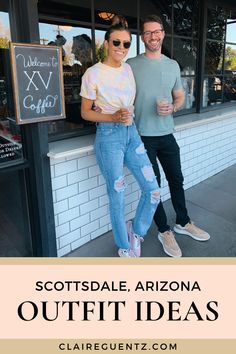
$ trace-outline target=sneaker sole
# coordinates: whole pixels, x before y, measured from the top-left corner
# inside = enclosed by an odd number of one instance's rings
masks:
[[[173,258],[181,258],[182,256],[182,254],[179,256],[174,255],[167,251],[164,246],[162,239],[160,235],[158,235],[158,238],[160,242],[162,245],[164,252],[168,255]]]
[[[195,240],[205,242],[203,241],[207,241],[210,239],[210,235],[208,238],[202,239],[204,238],[200,238],[196,236],[195,236],[189,232],[185,230],[181,230],[175,227],[173,227],[173,229],[176,233],[181,234],[183,234],[189,236]]]

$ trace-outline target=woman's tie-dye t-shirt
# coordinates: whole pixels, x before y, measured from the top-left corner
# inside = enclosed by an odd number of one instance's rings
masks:
[[[135,80],[131,68],[127,63],[122,63],[121,67],[115,68],[99,62],[86,70],[82,78],[82,82],[80,95],[83,97],[94,101],[96,105],[102,109],[102,113],[107,114],[111,114],[123,107],[128,107],[133,105],[136,91]]]

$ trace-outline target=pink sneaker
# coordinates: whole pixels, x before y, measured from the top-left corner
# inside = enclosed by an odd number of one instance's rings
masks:
[[[141,242],[143,242],[143,238],[138,235],[137,235],[133,232],[132,225],[132,221],[127,221],[126,225],[127,227],[128,236],[130,244],[130,247],[133,252],[137,258],[141,256]]]

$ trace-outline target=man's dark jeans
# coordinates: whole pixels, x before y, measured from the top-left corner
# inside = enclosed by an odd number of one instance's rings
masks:
[[[185,226],[190,220],[186,207],[183,185],[183,177],[181,169],[180,156],[180,149],[172,133],[164,136],[152,137],[143,136],[141,137],[147,151],[147,153],[152,164],[159,186],[161,186],[161,176],[157,161],[158,158],[167,179],[170,191],[171,199],[176,215],[176,223]],[[170,227],[167,223],[167,218],[162,202],[160,202],[154,216],[154,220],[160,232],[162,233],[170,229]]]

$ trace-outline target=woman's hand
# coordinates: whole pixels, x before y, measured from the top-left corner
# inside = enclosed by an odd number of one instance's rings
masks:
[[[130,119],[130,116],[131,114],[127,108],[120,108],[119,110],[112,114],[112,118],[113,122],[117,122],[125,124],[128,124]]]

